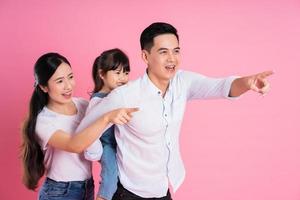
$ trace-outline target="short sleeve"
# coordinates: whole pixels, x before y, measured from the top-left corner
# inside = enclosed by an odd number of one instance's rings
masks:
[[[48,120],[44,118],[38,118],[36,125],[35,131],[40,141],[40,144],[43,150],[45,150],[47,149],[47,145],[50,138],[58,129]]]

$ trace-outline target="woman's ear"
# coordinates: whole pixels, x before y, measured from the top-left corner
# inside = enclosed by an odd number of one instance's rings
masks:
[[[48,91],[48,87],[46,86],[39,85],[36,87],[40,87],[41,90],[45,93],[49,92]]]

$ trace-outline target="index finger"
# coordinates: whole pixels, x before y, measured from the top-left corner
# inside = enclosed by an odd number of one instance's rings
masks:
[[[139,108],[135,107],[136,108],[126,108],[126,110],[127,114],[128,114],[139,111]]]
[[[259,77],[264,79],[265,78],[275,73],[271,70],[268,71],[265,71],[256,75],[260,76]]]

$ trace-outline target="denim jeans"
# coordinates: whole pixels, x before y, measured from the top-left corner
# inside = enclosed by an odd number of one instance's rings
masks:
[[[78,181],[62,182],[58,182],[53,180],[47,177],[39,193],[39,200],[94,200],[94,183],[92,178],[85,181]]]
[[[103,151],[101,159],[99,162],[101,163],[101,181],[99,186],[99,190],[97,196],[101,197],[107,200],[111,200],[113,196],[117,189],[118,177],[118,171],[116,159],[116,142],[114,134],[114,126],[113,126],[107,130],[100,138],[101,142],[103,146]]]

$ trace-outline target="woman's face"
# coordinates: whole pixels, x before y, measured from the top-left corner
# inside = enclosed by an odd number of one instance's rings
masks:
[[[54,104],[60,104],[70,103],[72,100],[73,90],[75,86],[75,82],[73,74],[71,67],[67,64],[65,63],[61,63],[52,76],[48,81],[48,82],[47,86],[41,86],[41,89],[49,95],[49,103]]]

